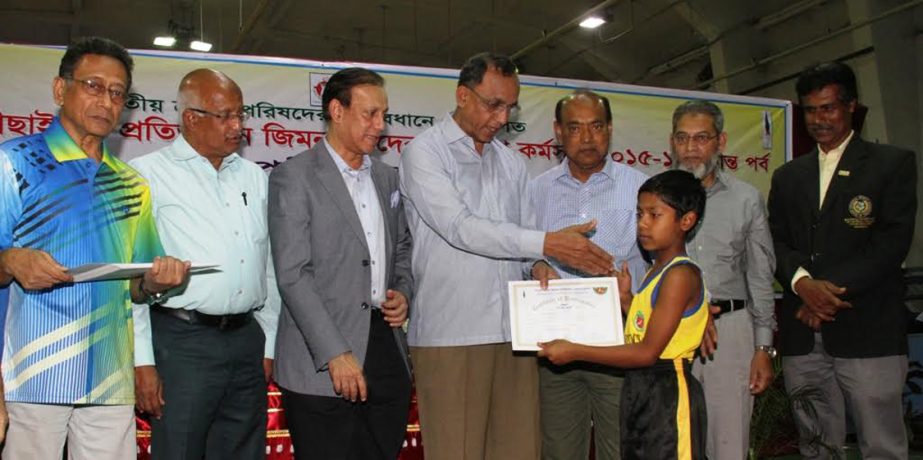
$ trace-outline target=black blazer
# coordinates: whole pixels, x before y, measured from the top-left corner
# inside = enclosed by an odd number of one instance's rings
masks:
[[[782,166],[773,175],[768,202],[769,220],[777,262],[776,276],[785,291],[779,315],[779,350],[782,355],[805,355],[813,349],[813,331],[794,317],[802,302],[791,289],[791,280],[799,266],[803,267],[816,279],[824,279],[847,289],[845,298],[853,305],[852,309],[841,310],[832,322],[824,322],[821,328],[825,350],[832,356],[844,358],[880,357],[907,353],[903,280],[901,266],[907,254],[913,235],[916,206],[916,169],[914,153],[891,146],[869,143],[853,135],[835,171],[822,206],[819,210],[819,170],[817,149]]]

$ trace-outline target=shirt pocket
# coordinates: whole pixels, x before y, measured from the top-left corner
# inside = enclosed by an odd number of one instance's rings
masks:
[[[246,219],[245,225],[251,241],[258,245],[266,244],[268,240],[268,205],[266,197],[261,197],[249,206],[247,205],[248,211],[245,215]]]

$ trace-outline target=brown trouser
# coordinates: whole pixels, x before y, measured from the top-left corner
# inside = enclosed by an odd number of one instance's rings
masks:
[[[414,366],[420,421],[423,439],[424,455],[427,460],[534,460],[540,457],[539,401],[537,363],[535,355],[514,356],[509,343],[450,347],[411,347],[411,355]]]

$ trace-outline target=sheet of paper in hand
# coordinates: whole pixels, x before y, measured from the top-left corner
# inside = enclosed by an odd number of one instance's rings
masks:
[[[558,339],[565,339],[577,343],[603,346],[624,344],[622,317],[616,279],[611,277],[550,280],[548,289],[542,291],[538,281],[517,281],[509,282],[510,319],[513,350],[535,351],[539,349],[537,343]]]
[[[120,279],[126,279],[141,276],[152,267],[152,263],[94,263],[92,264],[85,264],[77,267],[69,268],[68,271],[74,278],[74,282],[98,281]],[[202,272],[208,270],[218,270],[219,264],[203,263],[193,263],[190,269],[190,273]]]

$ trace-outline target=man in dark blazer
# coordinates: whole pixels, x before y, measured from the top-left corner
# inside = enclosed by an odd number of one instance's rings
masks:
[[[904,290],[901,266],[912,240],[916,205],[916,169],[914,152],[886,145],[866,142],[850,129],[857,102],[855,75],[844,63],[825,63],[806,70],[795,84],[809,133],[817,143],[815,150],[780,167],[773,176],[769,200],[769,219],[777,260],[777,277],[785,292],[778,318],[784,380],[793,404],[802,455],[807,458],[827,458],[841,452],[845,439],[845,406],[850,408],[863,458],[907,458],[908,450],[902,416],[901,393],[907,370],[907,346],[903,300]]]
[[[410,367],[402,324],[407,316],[412,287],[410,234],[406,225],[396,170],[368,156],[374,149],[383,130],[388,104],[383,77],[368,69],[352,68],[339,71],[327,81],[322,98],[324,115],[329,127],[325,140],[272,170],[269,188],[269,228],[278,283],[283,302],[277,338],[275,377],[282,390],[282,401],[297,459],[395,459],[402,446],[410,400]]]

